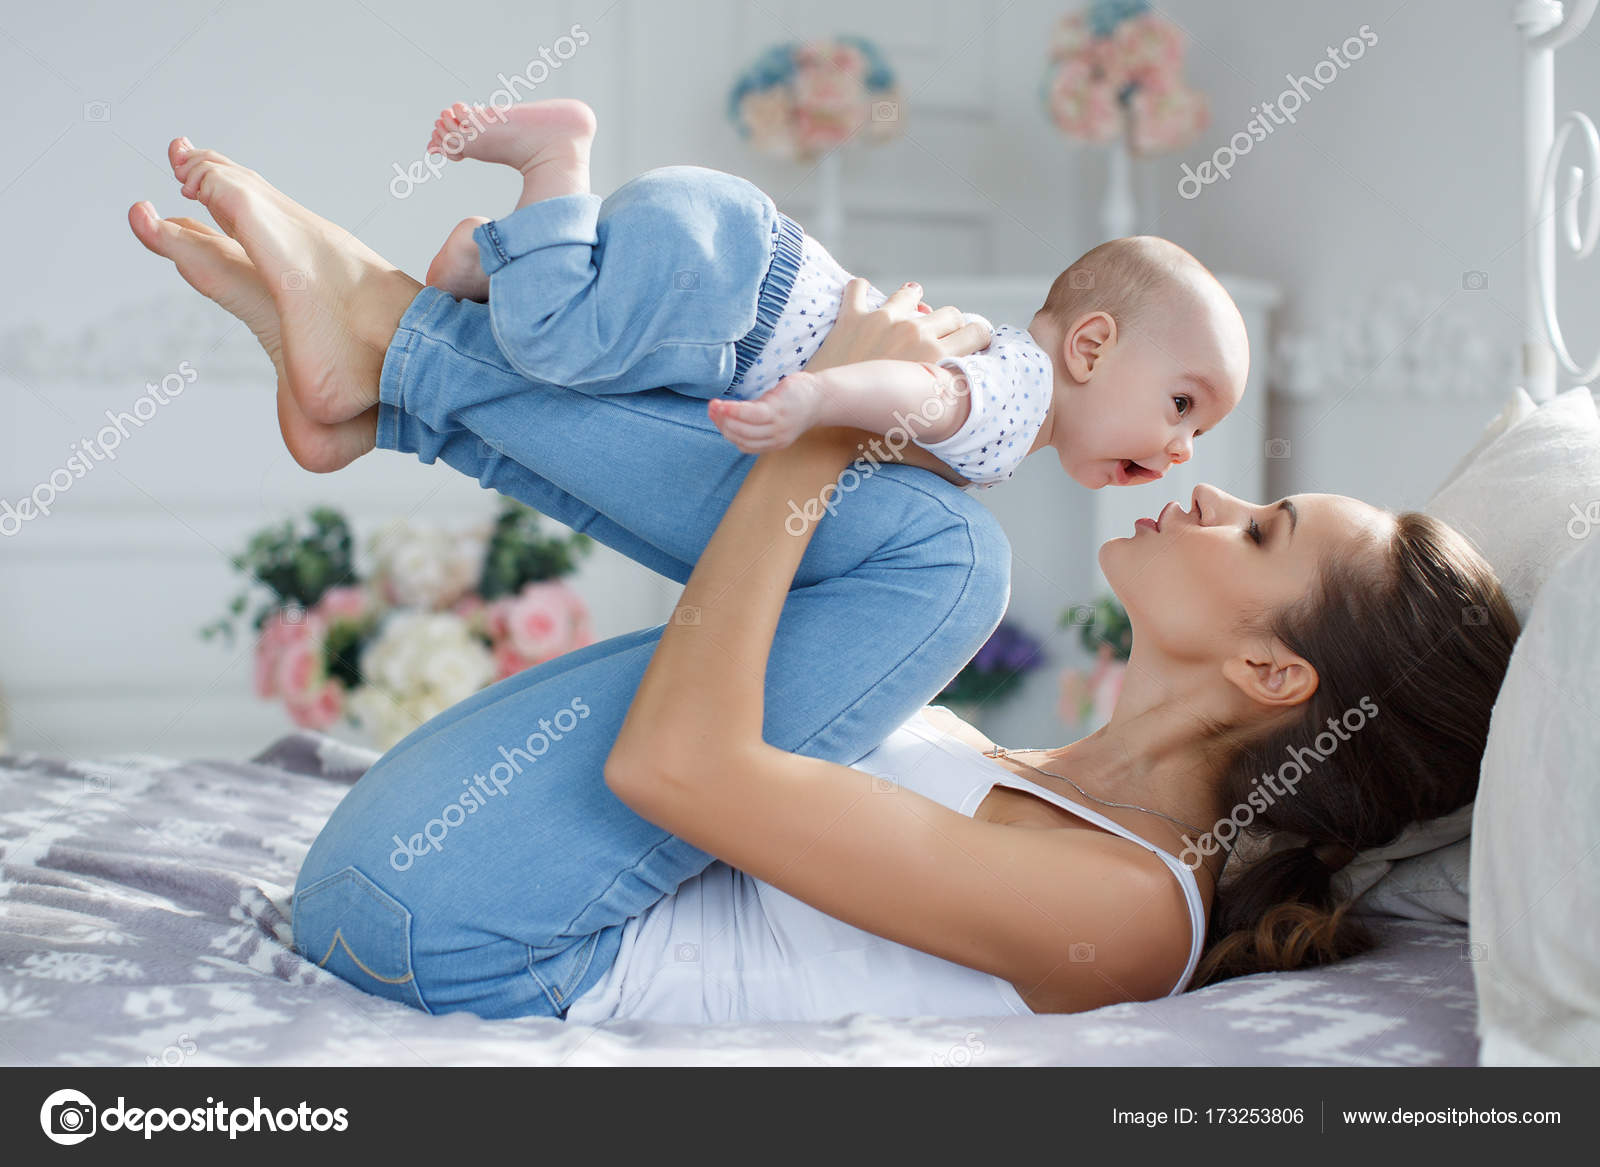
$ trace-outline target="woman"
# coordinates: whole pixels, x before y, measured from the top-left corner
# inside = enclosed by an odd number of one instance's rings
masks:
[[[1190,506],[1101,548],[1101,563],[1139,631],[1122,699],[1104,730],[1061,749],[983,758],[988,742],[953,717],[922,707],[989,635],[1008,599],[1007,545],[990,515],[964,494],[911,466],[885,465],[825,498],[864,435],[836,430],[755,462],[731,449],[689,399],[646,393],[621,405],[518,379],[494,347],[483,308],[422,288],[242,168],[212,154],[194,191],[241,246],[137,204],[129,216],[138,237],[252,327],[280,368],[280,423],[301,464],[331,470],[377,444],[443,460],[689,584],[671,625],[609,640],[504,681],[439,716],[384,755],[339,806],[306,858],[295,896],[295,945],[312,960],[367,990],[435,1013],[465,1008],[484,1016],[830,1017],[848,1011],[1067,1012],[1179,991],[1194,981],[1338,958],[1366,942],[1329,893],[1338,859],[1472,799],[1488,718],[1517,628],[1488,567],[1448,527],[1337,496],[1302,495],[1267,508],[1199,487]],[[851,312],[816,361],[902,356],[952,325],[945,310],[917,320],[911,294],[896,295],[868,328]],[[1219,897],[1216,886],[1241,806],[1253,828],[1302,830],[1313,842],[1258,864]],[[322,426],[296,408],[331,377],[366,388],[375,407],[354,420]],[[616,409],[631,409],[637,459],[621,477],[594,453],[616,439]],[[693,922],[680,907],[723,912],[721,930],[700,919],[704,951],[676,941]],[[826,517],[793,533],[791,506],[826,500]],[[1207,915],[1213,946],[1196,969]],[[908,331],[914,344],[871,347]]]

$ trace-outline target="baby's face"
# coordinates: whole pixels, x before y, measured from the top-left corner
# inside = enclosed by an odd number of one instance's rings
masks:
[[[1061,439],[1055,442],[1064,469],[1079,483],[1093,490],[1108,485],[1135,485],[1160,478],[1170,466],[1187,461],[1193,454],[1195,438],[1220,423],[1242,398],[1248,367],[1248,341],[1236,309],[1223,293],[1217,304],[1191,300],[1183,312],[1149,313],[1140,326],[1120,332],[1115,344],[1100,357],[1078,395],[1078,403],[1057,422]]]

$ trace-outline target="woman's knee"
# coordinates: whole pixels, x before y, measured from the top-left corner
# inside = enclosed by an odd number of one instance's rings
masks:
[[[938,595],[968,624],[997,625],[1010,599],[1011,547],[996,516],[970,495],[919,468],[896,465],[882,469],[901,495],[900,506],[888,508],[893,520],[885,529],[885,540],[872,557],[876,562],[926,574],[926,584],[916,584],[916,574],[909,575],[914,585]],[[882,499],[864,500],[869,508],[876,508]],[[841,511],[841,522],[851,522],[853,517]]]

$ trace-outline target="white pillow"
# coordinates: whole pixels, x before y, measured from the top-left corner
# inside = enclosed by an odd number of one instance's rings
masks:
[[[1433,922],[1468,923],[1468,840],[1474,808],[1471,802],[1446,815],[1428,821],[1411,823],[1387,845],[1362,850],[1334,875],[1332,885],[1337,900],[1360,899],[1352,911],[1358,915],[1386,915]],[[1274,831],[1264,837],[1241,832],[1236,841],[1234,857],[1243,869],[1267,854],[1306,843],[1306,836],[1295,831]]]
[[[1498,415],[1490,421],[1473,447],[1461,457],[1434,493],[1435,497],[1458,478],[1467,467],[1474,462],[1481,453],[1504,433],[1536,410],[1537,406],[1523,388],[1517,386],[1509,400]]]
[[[1545,403],[1478,448],[1475,456],[1432,497],[1422,510],[1447,522],[1469,538],[1494,568],[1520,621],[1525,621],[1539,586],[1579,544],[1567,527],[1600,497],[1600,416],[1588,387],[1577,387]]]
[[[1492,717],[1471,840],[1470,944],[1479,1008],[1480,1063],[1486,1065],[1600,1064],[1600,762],[1600,532],[1597,528],[1543,587],[1520,638]]]

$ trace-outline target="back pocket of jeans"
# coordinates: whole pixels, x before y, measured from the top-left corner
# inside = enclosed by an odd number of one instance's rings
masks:
[[[293,945],[306,959],[369,993],[430,1013],[417,986],[411,960],[412,912],[357,869],[349,865],[309,885],[294,896],[292,908]]]

